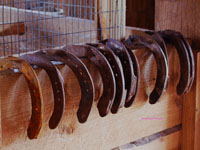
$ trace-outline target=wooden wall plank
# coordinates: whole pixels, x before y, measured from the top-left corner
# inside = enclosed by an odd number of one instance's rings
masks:
[[[37,71],[41,84],[44,97],[45,114],[44,117],[44,124],[41,136],[39,139],[31,141],[27,139],[26,131],[31,112],[30,97],[26,82],[23,76],[19,74],[2,74],[0,77],[0,98],[2,101],[1,110],[2,108],[2,124],[3,150],[32,150],[36,149],[51,150],[66,148],[72,150],[76,149],[91,150],[96,149],[107,150],[155,133],[179,124],[181,124],[182,98],[176,95],[176,86],[179,78],[179,72],[177,72],[179,65],[177,55],[173,49],[169,50],[170,66],[170,82],[168,90],[156,105],[150,105],[148,102],[148,96],[154,87],[156,74],[156,68],[155,61],[149,51],[144,50],[136,51],[136,54],[139,59],[141,70],[141,83],[139,93],[133,106],[128,109],[122,108],[118,114],[114,115],[110,114],[104,118],[99,117],[96,106],[97,101],[102,92],[102,84],[97,69],[90,63],[86,63],[89,68],[95,82],[96,92],[96,101],[87,122],[84,125],[77,122],[76,113],[80,98],[80,89],[77,80],[71,70],[67,67],[61,67],[61,71],[65,79],[65,89],[67,98],[66,105],[66,111],[61,123],[56,130],[49,130],[48,123],[53,107],[53,98],[48,77],[44,71],[38,70]],[[162,118],[159,120],[143,120],[142,117],[147,118]]]
[[[128,26],[144,28],[149,29],[154,29],[155,7],[155,0],[127,0],[127,5],[126,18],[126,25]]]
[[[194,44],[195,48],[199,48],[200,46],[200,38],[199,34],[200,32],[199,27],[200,29],[200,24],[199,19],[200,15],[199,10],[200,12],[200,5],[199,0],[156,0],[155,21],[155,29],[158,30],[167,29],[171,29],[176,30],[182,32],[184,36],[193,40],[194,40]]]
[[[194,148],[195,150],[199,150],[200,148],[199,140],[200,138],[200,76],[199,78],[200,72],[200,66],[199,68],[200,60],[200,53],[198,52],[197,58],[196,75],[197,73],[196,80],[196,97],[195,101],[196,99],[195,119],[195,134],[194,143],[195,141]]]
[[[199,97],[200,85],[199,87],[200,82],[199,75],[200,71],[199,69],[200,53],[198,53],[195,59],[196,61],[196,79],[192,88],[191,92],[184,96],[183,107],[183,111],[182,115],[183,119],[182,118],[183,124],[182,130],[183,128],[182,135],[182,146],[181,144],[182,150],[199,150],[200,148],[199,140],[200,136],[199,137],[200,131],[200,125],[199,127],[200,119],[200,114],[199,112],[200,108]]]

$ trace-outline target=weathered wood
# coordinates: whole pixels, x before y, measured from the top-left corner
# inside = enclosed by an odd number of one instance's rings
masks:
[[[154,29],[154,25],[155,11],[155,0],[127,0],[127,8],[126,15],[127,19],[126,20],[126,25],[128,26],[144,28],[149,29]]]
[[[155,29],[158,30],[167,29],[171,29],[179,31],[186,37],[191,39],[194,40],[194,44],[195,48],[199,48],[200,46],[199,42],[200,40],[200,32],[199,27],[200,29],[200,23],[199,19],[200,15],[200,5],[199,0],[156,0],[155,21]]]
[[[38,70],[37,71],[41,84],[43,90],[45,111],[43,132],[38,140],[31,141],[26,138],[26,131],[30,116],[31,110],[30,98],[27,86],[24,77],[20,74],[2,74],[0,77],[0,96],[2,103],[2,125],[3,149],[10,150],[31,150],[35,149],[52,150],[66,148],[71,150],[76,149],[98,149],[105,150],[110,149],[152,134],[174,126],[181,123],[181,114],[182,98],[176,95],[176,86],[179,74],[178,71],[179,66],[177,62],[177,54],[172,50],[169,51],[170,61],[170,82],[169,87],[166,93],[156,105],[150,105],[148,101],[148,96],[153,88],[155,83],[156,71],[156,65],[153,57],[147,50],[142,50],[136,52],[140,62],[141,70],[141,84],[138,96],[133,106],[128,109],[122,108],[118,114],[114,115],[110,114],[104,118],[99,117],[95,103],[88,120],[85,124],[80,124],[76,117],[76,113],[80,98],[80,89],[77,80],[69,68],[65,67],[60,67],[65,80],[65,89],[67,97],[66,104],[66,111],[62,122],[56,130],[52,131],[48,130],[48,121],[53,109],[53,98],[51,86],[48,77],[44,71]],[[95,67],[88,63],[87,65],[90,69],[90,71],[95,82],[96,92],[96,101],[102,93],[102,84],[98,72]],[[144,120],[141,118],[162,118],[159,120]]]

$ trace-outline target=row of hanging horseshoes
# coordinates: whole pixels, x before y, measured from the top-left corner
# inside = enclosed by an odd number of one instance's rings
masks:
[[[103,93],[99,100],[97,105],[100,117],[106,116],[109,112],[113,113],[117,113],[120,108],[132,106],[138,92],[140,77],[140,70],[137,58],[132,51],[135,49],[146,48],[151,51],[156,61],[157,67],[157,76],[155,86],[149,97],[149,102],[154,105],[161,97],[166,90],[168,83],[169,76],[168,73],[168,57],[166,43],[169,43],[175,46],[180,59],[180,71],[181,73],[179,82],[177,86],[177,94],[182,95],[190,91],[192,85],[194,80],[195,72],[194,60],[192,50],[189,44],[179,32],[168,30],[163,31],[155,32],[147,32],[148,36],[137,36],[131,35],[129,38],[122,42],[112,39],[107,39],[94,44],[64,46],[64,48],[38,51],[31,54],[27,54],[17,57],[9,56],[0,60],[0,71],[7,70],[19,69],[20,72],[23,73],[27,81],[31,95],[32,107],[32,112],[27,133],[29,138],[32,139],[37,138],[41,130],[44,110],[43,109],[43,98],[39,81],[33,67],[35,65],[45,70],[50,78],[54,96],[54,109],[51,117],[49,121],[49,125],[50,129],[55,129],[58,125],[63,115],[65,108],[65,103],[64,80],[60,72],[52,62],[53,61],[59,61],[71,68],[78,80],[81,88],[81,98],[77,114],[78,119],[80,123],[86,122],[93,104],[95,93],[94,84],[90,74],[87,68],[79,57],[85,57],[98,68],[103,82]]]

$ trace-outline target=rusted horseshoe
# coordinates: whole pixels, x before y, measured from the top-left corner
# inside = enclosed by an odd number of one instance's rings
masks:
[[[105,45],[101,43],[97,43],[99,44],[87,44],[94,47],[98,49],[107,59],[111,66],[115,77],[116,87],[116,93],[113,105],[111,109],[111,112],[115,114],[116,113],[118,112],[119,108],[123,107],[125,103],[126,94],[125,85],[125,80],[124,78],[122,65],[118,57],[116,57],[116,56],[112,50]]]
[[[100,116],[103,117],[107,115],[111,108],[113,104],[116,92],[116,87],[115,78],[111,67],[108,61],[107,60],[101,52],[99,52],[96,48],[89,46],[80,46],[76,45],[78,46],[68,46],[64,48],[66,51],[75,55],[78,57],[83,57],[88,59],[93,63],[96,65],[99,70],[100,74],[102,78],[103,86],[103,93],[99,101],[97,106],[99,111]]]
[[[127,47],[132,50],[138,48],[143,48],[145,47],[150,50],[153,54],[155,58],[157,65],[157,75],[155,87],[151,94],[150,95],[150,101],[149,99],[150,104],[155,104],[159,99],[165,91],[167,86],[168,78],[168,66],[167,61],[165,57],[165,55],[158,44],[153,39],[145,37],[139,36],[129,36],[129,37],[124,43],[126,46]]]
[[[51,61],[59,61],[69,66],[74,73],[78,80],[81,88],[81,98],[79,106],[77,113],[77,116],[80,123],[82,123],[86,122],[88,117],[90,113],[91,108],[94,100],[94,95],[95,95],[93,82],[88,70],[81,60],[72,54],[68,53],[67,51],[59,50],[45,50],[47,51],[42,51],[48,56]]]
[[[187,93],[191,83],[191,69],[190,58],[187,47],[186,46],[182,40],[179,36],[179,33],[177,36],[177,32],[170,30],[166,30],[164,31],[160,31],[160,33],[163,37],[165,41],[175,46],[177,50],[179,56],[180,62],[180,70],[181,74],[179,82],[177,86],[177,94],[180,95]]]
[[[133,63],[134,73],[136,77],[137,81],[136,82],[136,86],[135,93],[131,99],[131,100],[125,103],[125,107],[127,108],[131,106],[133,103],[137,95],[139,89],[140,81],[140,70],[139,63],[136,56],[135,55],[132,51],[127,48],[127,49],[129,53]]]
[[[28,128],[27,133],[27,134],[30,139],[34,139],[38,137],[42,126],[43,114],[43,99],[40,84],[37,78],[37,76],[36,74],[30,65],[23,60],[16,57],[10,56],[5,58],[4,57],[1,61],[0,59],[0,71],[8,70],[19,69],[20,73],[21,71],[25,77],[26,81],[27,81],[30,92],[32,104],[32,112],[31,117]]]
[[[106,39],[108,40],[100,41],[107,46],[111,49],[112,49],[114,53],[118,56],[121,61],[123,68],[123,70],[125,78],[125,87],[127,90],[126,103],[130,101],[132,101],[132,97],[135,97],[136,90],[137,78],[134,73],[133,63],[132,61],[129,53],[125,46],[120,42],[116,40],[112,39]]]
[[[53,91],[54,97],[54,109],[51,117],[49,121],[49,125],[50,129],[55,129],[58,125],[63,115],[65,108],[65,99],[64,84],[64,80],[60,72],[51,62],[45,54],[41,51],[33,54],[29,54],[21,56],[20,58],[24,60],[31,65],[36,65],[46,71],[50,79]]]

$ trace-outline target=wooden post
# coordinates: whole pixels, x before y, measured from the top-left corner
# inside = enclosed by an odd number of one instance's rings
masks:
[[[193,86],[191,90],[188,94],[184,96],[183,104],[182,121],[182,141],[181,150],[199,150],[200,148],[199,140],[200,136],[199,137],[200,131],[200,103],[199,99],[200,83],[200,77],[198,76],[200,72],[199,65],[198,65],[200,61],[200,53],[196,53],[195,51],[194,55],[195,57],[196,71],[196,78],[194,82]]]
[[[126,1],[124,0],[98,0],[98,19],[101,30],[101,36],[102,39],[111,38],[117,39],[119,40],[125,38],[126,22]]]

